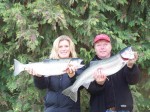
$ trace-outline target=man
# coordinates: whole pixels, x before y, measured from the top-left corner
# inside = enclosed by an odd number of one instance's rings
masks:
[[[90,112],[132,112],[133,106],[133,101],[130,89],[129,90],[129,85],[131,85],[136,84],[139,80],[140,71],[136,64],[135,65],[136,60],[137,62],[138,56],[136,52],[134,53],[135,57],[135,58],[129,61],[126,66],[116,73],[110,76],[108,76],[108,80],[106,80],[103,86],[103,90],[96,91],[99,89],[91,89],[91,87],[90,86],[88,90],[91,96],[90,99]],[[96,54],[92,61],[95,60],[100,60],[108,58],[112,56],[111,49],[112,51],[112,48],[111,41],[109,36],[105,34],[100,34],[95,37],[94,40],[93,45],[94,43],[94,47]]]

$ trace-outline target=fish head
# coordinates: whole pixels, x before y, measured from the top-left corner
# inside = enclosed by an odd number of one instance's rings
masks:
[[[131,46],[130,46],[128,47],[127,47],[120,51],[120,53],[121,57],[125,60],[134,59],[134,52]]]
[[[69,64],[74,66],[78,68],[81,68],[85,65],[82,64],[83,60],[84,59],[76,58],[72,58],[70,62],[69,63]]]

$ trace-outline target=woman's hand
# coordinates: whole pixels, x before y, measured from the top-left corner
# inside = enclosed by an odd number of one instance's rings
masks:
[[[43,75],[41,75],[37,73],[35,73],[37,72],[30,68],[25,68],[26,71],[30,74],[34,76],[41,77]]]
[[[66,72],[67,72],[69,77],[72,78],[75,74],[75,70],[76,72],[77,68],[70,64],[69,64],[66,70]]]
[[[107,78],[106,75],[101,73],[101,69],[100,68],[96,70],[93,75],[94,75],[94,78],[96,82],[100,85],[103,85],[105,82]]]

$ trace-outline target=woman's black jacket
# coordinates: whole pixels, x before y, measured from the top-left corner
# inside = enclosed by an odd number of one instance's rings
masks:
[[[62,91],[72,85],[75,80],[75,77],[80,74],[80,70],[78,70],[73,78],[69,78],[68,74],[66,73],[58,76],[54,76],[44,77],[45,76],[40,77],[34,76],[34,83],[37,88],[42,89],[47,89],[46,96],[45,94],[44,101],[44,112],[80,112],[80,95],[78,91],[78,98],[77,102],[75,102],[69,98],[69,97],[62,94]]]

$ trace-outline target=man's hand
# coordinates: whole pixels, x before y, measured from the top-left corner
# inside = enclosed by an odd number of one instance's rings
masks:
[[[94,75],[94,78],[96,82],[100,85],[103,85],[105,82],[107,78],[106,75],[101,73],[101,69],[100,68],[96,70],[93,75]]]
[[[138,53],[136,52],[134,52],[134,59],[130,59],[127,64],[127,67],[132,68],[133,66],[136,62],[138,58]]]

